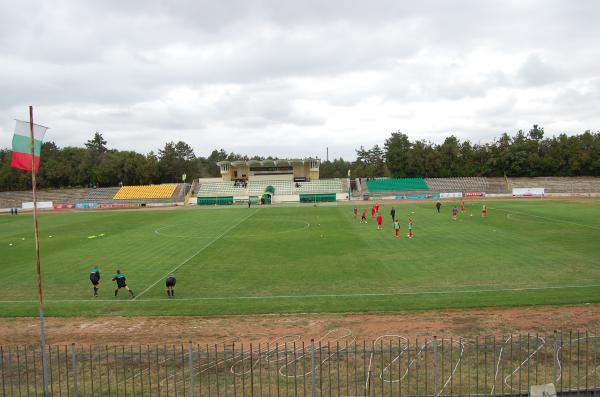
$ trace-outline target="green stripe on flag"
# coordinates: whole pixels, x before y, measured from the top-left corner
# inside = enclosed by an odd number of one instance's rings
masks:
[[[31,142],[29,136],[24,136],[15,134],[13,137],[12,147],[13,151],[18,152],[24,153],[31,154]],[[34,140],[35,156],[39,156],[41,151],[42,141],[38,140]]]

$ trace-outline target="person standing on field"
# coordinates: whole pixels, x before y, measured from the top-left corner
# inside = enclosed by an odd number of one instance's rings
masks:
[[[378,213],[377,218],[377,230],[381,230],[382,229],[382,225],[383,217],[381,213]]]
[[[94,293],[94,297],[98,297],[98,293],[100,280],[100,272],[98,266],[95,266],[91,269],[90,274],[90,280],[93,286]]]
[[[361,224],[364,223],[366,224],[367,222],[367,212],[364,208],[362,211]]]
[[[391,218],[392,216],[392,221],[395,222],[396,218],[395,219],[396,211],[394,207],[392,207],[390,212]]]
[[[169,298],[173,298],[174,296],[174,288],[176,283],[176,279],[174,275],[172,274],[171,274],[167,277],[166,281],[166,284],[167,294]]]
[[[400,228],[400,224],[398,219],[397,218],[394,222],[395,237],[398,238],[399,236]]]
[[[118,293],[121,288],[124,288],[130,293],[131,297],[134,297],[134,294],[132,290],[127,286],[126,279],[125,275],[119,270],[117,270],[116,273],[112,279],[112,281],[116,281],[117,285],[116,289],[115,290],[114,295],[116,298]]]
[[[438,200],[435,205],[436,208],[438,213],[440,213],[440,209],[442,205],[440,201]]]
[[[408,221],[408,238],[412,239],[413,235],[413,229],[414,223],[411,216],[410,218],[409,216]]]

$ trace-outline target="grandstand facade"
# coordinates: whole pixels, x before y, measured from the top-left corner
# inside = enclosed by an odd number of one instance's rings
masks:
[[[277,180],[301,182],[319,180],[320,159],[306,158],[308,159],[298,159],[258,160],[222,161],[217,163],[220,169],[223,182],[236,181],[260,181]]]

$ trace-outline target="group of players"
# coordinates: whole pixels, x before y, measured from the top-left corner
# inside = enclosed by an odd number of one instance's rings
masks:
[[[118,269],[111,280],[116,283],[116,287],[114,291],[114,297],[116,298],[120,289],[124,288],[130,293],[132,299],[135,293],[128,287],[126,276]],[[98,266],[94,266],[90,272],[90,280],[92,284],[94,293],[94,297],[98,297],[98,293],[100,284],[100,272]],[[377,230],[382,230],[383,217],[380,211],[380,205],[378,201],[371,207],[371,217],[376,218]],[[169,298],[173,298],[175,291],[176,277],[170,273],[166,280],[166,291]],[[390,211],[390,215],[392,219],[396,239],[400,236],[400,221],[396,216],[396,211],[393,206]],[[407,225],[408,232],[406,236],[410,239],[414,238],[413,229],[415,224],[411,216],[409,215]],[[363,209],[361,215],[361,223],[367,224],[367,210]],[[453,220],[457,220],[459,208],[455,205],[452,210],[452,214]],[[483,204],[481,213],[482,217],[487,217],[487,206]],[[463,199],[460,203],[460,209],[461,213],[465,213],[465,204]],[[438,200],[435,205],[438,213],[440,213],[442,203]],[[358,217],[358,208],[354,206],[353,211],[355,221]]]
[[[114,293],[114,297],[116,298],[120,289],[125,288],[130,294],[131,298],[133,298],[134,294],[132,290],[128,287],[127,282],[126,276],[119,270],[117,270],[116,273],[111,280],[112,281],[116,282],[116,287]],[[92,284],[94,292],[94,297],[98,297],[98,293],[100,285],[100,272],[98,266],[94,266],[90,272],[90,280]],[[171,273],[166,280],[166,286],[167,294],[169,298],[174,298],[174,290],[176,282],[176,277]]]
[[[376,219],[377,225],[377,230],[382,230],[383,217],[380,211],[380,205],[378,201],[371,207],[371,217]],[[396,217],[396,211],[393,206],[390,211],[395,233],[395,237],[398,238],[400,233],[400,221]],[[409,216],[407,226],[408,231],[407,236],[409,238],[413,238],[413,228],[415,224],[411,216]],[[459,207],[455,206],[452,209],[452,216],[453,220],[457,220],[458,218]],[[361,223],[367,224],[367,210],[363,209],[361,213]],[[460,210],[462,214],[466,212],[464,200],[461,199],[460,204]],[[487,217],[487,206],[483,203],[481,215],[483,217]],[[353,207],[353,214],[355,221],[358,217],[358,207]],[[440,213],[442,203],[438,200],[435,205],[438,213]]]
[[[377,226],[377,230],[382,230],[383,216],[380,211],[380,205],[377,201],[371,208],[371,217],[376,218]],[[395,235],[397,239],[400,235],[400,220],[396,216],[396,211],[394,207],[392,207],[390,213],[394,227]],[[415,224],[411,216],[408,217],[407,227],[408,231],[407,236],[409,238],[413,238],[413,228]],[[361,215],[361,219],[360,223],[367,224],[367,210],[363,208]],[[353,208],[354,219],[358,219],[358,207]]]

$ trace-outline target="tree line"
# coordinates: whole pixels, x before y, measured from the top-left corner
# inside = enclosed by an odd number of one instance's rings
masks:
[[[593,133],[588,130],[581,134],[569,136],[562,134],[544,139],[544,129],[535,124],[528,132],[520,130],[512,136],[505,133],[491,143],[475,144],[468,140],[462,141],[452,135],[448,136],[441,145],[423,140],[411,141],[407,135],[399,131],[392,133],[382,146],[376,145],[367,150],[362,146],[356,150],[356,161],[350,162],[339,159],[321,163],[321,177],[326,178],[336,177],[345,178],[350,168],[352,177],[447,177],[492,176],[530,177],[553,176],[600,176],[600,132]]]
[[[366,149],[362,146],[356,150],[356,160],[352,162],[341,159],[321,162],[320,178],[346,178],[350,169],[352,177],[437,177],[492,176],[533,177],[540,176],[600,176],[600,133],[587,131],[578,135],[567,136],[566,134],[545,138],[543,128],[535,125],[527,133],[521,130],[512,136],[506,133],[490,143],[474,144],[468,140],[462,141],[452,135],[447,137],[441,145],[423,140],[411,141],[407,135],[399,131],[393,133],[383,144]],[[41,151],[41,163],[37,180],[40,188],[52,188],[132,185],[180,182],[183,174],[187,174],[187,181],[197,178],[220,176],[217,161],[230,160],[266,159],[260,156],[248,156],[214,149],[208,157],[196,156],[192,147],[183,141],[166,143],[157,153],[142,154],[132,151],[121,151],[109,148],[101,133],[96,132],[84,147],[58,147],[53,141],[43,143]],[[26,190],[32,188],[29,173],[10,168],[11,150],[0,148],[0,190]]]

